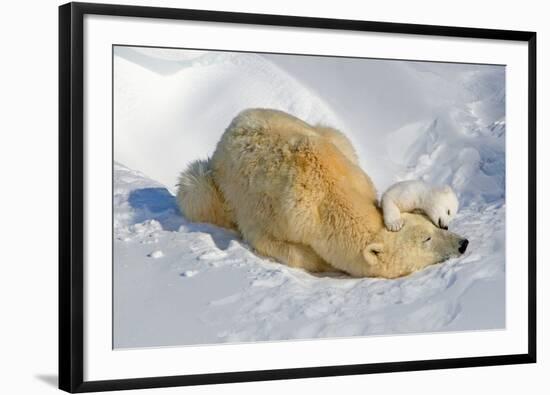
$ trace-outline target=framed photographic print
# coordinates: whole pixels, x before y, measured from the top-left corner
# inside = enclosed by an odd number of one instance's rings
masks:
[[[100,4],[70,3],[59,8],[60,213],[59,380],[61,390],[80,392],[528,363],[536,359],[536,33],[528,32]]]

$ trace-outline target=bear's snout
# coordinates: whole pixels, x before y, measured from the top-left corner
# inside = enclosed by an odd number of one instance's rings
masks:
[[[438,225],[441,229],[448,230],[448,226],[445,226],[442,221],[441,218],[439,218],[438,223]]]
[[[466,250],[469,243],[470,242],[466,239],[464,239],[459,242],[459,247],[458,249],[461,254],[463,254]]]

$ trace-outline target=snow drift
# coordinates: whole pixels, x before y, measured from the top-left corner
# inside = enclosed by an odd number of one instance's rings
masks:
[[[147,50],[145,55],[143,50],[126,47],[116,47],[114,85],[115,156],[116,160],[132,168],[139,169],[172,189],[176,183],[178,174],[190,160],[210,155],[224,130],[235,115],[243,109],[251,107],[262,107],[278,109],[291,113],[311,123],[325,123],[346,129],[344,125],[319,98],[278,67],[259,55],[249,54],[192,51],[179,55],[167,55],[178,51],[170,50]]]

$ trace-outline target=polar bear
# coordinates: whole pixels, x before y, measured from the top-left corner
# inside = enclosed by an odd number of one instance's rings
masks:
[[[435,225],[443,229],[447,230],[450,223],[456,214],[458,209],[459,203],[455,193],[449,185],[437,187],[432,186],[425,182],[420,180],[409,180],[396,183],[389,188],[382,196],[381,201],[381,205],[383,212],[384,222],[388,230],[395,231],[399,231],[403,226],[402,212],[423,211]]]
[[[464,253],[468,242],[465,238],[434,226],[424,215],[404,213],[405,224],[401,232],[390,232],[384,226],[375,188],[369,176],[359,166],[350,142],[340,132],[329,128],[312,126],[295,117],[280,111],[267,109],[250,109],[242,112],[234,118],[223,134],[210,160],[192,163],[180,176],[177,200],[183,214],[192,221],[211,223],[238,231],[258,254],[272,258],[289,266],[301,268],[313,272],[327,272],[342,271],[356,277],[373,277],[396,278]]]

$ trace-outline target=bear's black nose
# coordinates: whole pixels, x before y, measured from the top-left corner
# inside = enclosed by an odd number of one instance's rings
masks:
[[[463,254],[466,250],[469,243],[470,242],[466,239],[464,239],[460,241],[459,245],[459,249],[458,249],[461,254]]]

